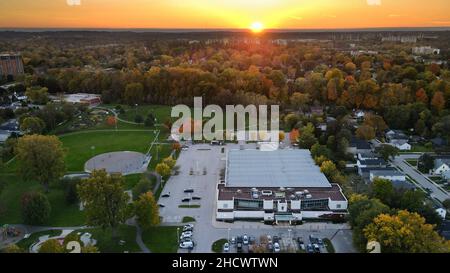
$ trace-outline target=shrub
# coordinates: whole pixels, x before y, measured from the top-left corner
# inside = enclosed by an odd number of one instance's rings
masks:
[[[136,115],[134,121],[137,123],[143,123],[143,117],[140,115]]]
[[[155,123],[155,118],[152,113],[150,113],[145,120],[144,125],[147,127],[153,127]]]
[[[48,240],[41,245],[39,249],[39,253],[65,253],[64,248],[57,239],[51,239],[49,240]]]
[[[142,178],[134,187],[132,190],[133,198],[133,200],[137,200],[141,194],[148,193],[146,192],[152,191],[152,183],[146,178]]]
[[[18,246],[14,244],[11,244],[7,246],[0,251],[3,253],[25,253],[25,251]]]
[[[38,192],[27,193],[23,194],[21,202],[22,208],[22,213],[23,219],[26,224],[37,225],[44,224],[49,218],[51,210],[51,206],[47,196],[42,193]]]

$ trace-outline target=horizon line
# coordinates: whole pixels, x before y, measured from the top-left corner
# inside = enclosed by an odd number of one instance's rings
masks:
[[[148,28],[144,27],[140,28],[132,28],[122,27],[117,28],[101,27],[0,27],[0,32],[4,32],[8,31],[15,32],[29,32],[63,31],[88,31],[97,32],[106,31],[104,32],[113,31],[136,32],[251,32],[251,30],[247,28],[172,28]],[[354,31],[450,31],[450,26],[423,27],[419,26],[410,26],[408,27],[372,27],[350,28],[268,28],[264,30],[264,33],[270,32],[274,33],[279,32],[331,32]]]

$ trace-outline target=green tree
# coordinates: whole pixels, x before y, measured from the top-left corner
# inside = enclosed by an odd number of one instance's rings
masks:
[[[450,199],[447,199],[443,201],[443,205],[445,209],[446,208],[448,211],[450,208]]]
[[[51,206],[47,196],[39,192],[32,192],[28,193],[24,193],[22,196],[21,201],[22,215],[23,219],[26,224],[35,225],[39,225],[43,224],[47,222],[50,216],[51,210]]]
[[[45,128],[46,127],[45,122],[41,119],[37,117],[25,117],[20,124],[20,129],[27,134],[41,134]]]
[[[382,179],[377,177],[373,180],[371,188],[371,196],[380,200],[385,204],[391,204],[392,200],[395,191],[391,181],[386,179]]]
[[[16,150],[19,166],[18,170],[20,175],[27,181],[34,180],[40,182],[44,187],[46,192],[50,191],[48,187],[49,183],[55,181],[61,177],[65,172],[64,152],[61,141],[55,136],[28,135],[19,139],[18,143],[15,150]]]
[[[135,209],[136,219],[138,223],[143,229],[147,229],[160,223],[159,213],[158,206],[152,192],[148,192],[140,195],[138,200],[134,204]]]
[[[43,104],[47,103],[48,99],[48,89],[46,88],[36,87],[27,88],[25,94],[31,102],[36,103],[34,104],[39,104],[43,105]]]
[[[387,161],[391,158],[394,159],[396,155],[397,157],[399,154],[399,150],[397,147],[390,145],[386,144],[382,144],[379,150],[379,152],[380,154],[385,161]]]
[[[133,199],[136,200],[143,194],[144,194],[152,190],[152,186],[153,186],[150,180],[144,177],[142,178],[141,178],[139,182],[133,187],[132,191],[133,195]]]
[[[450,253],[450,241],[445,241],[434,229],[433,225],[425,223],[425,219],[416,213],[411,213],[405,210],[401,210],[395,215],[381,214],[374,219],[372,223],[367,226],[364,230],[364,234],[369,241],[378,241],[381,245],[382,252],[387,253]]]
[[[153,127],[155,124],[155,118],[153,114],[151,113],[150,112],[144,122],[144,125],[147,127]]]
[[[94,171],[89,179],[82,180],[77,187],[80,199],[85,206],[87,224],[91,226],[99,226],[104,229],[111,228],[113,237],[117,237],[117,227],[126,220],[129,215],[127,203],[128,203],[129,197],[123,190],[124,178],[120,175],[109,175],[103,170]]]

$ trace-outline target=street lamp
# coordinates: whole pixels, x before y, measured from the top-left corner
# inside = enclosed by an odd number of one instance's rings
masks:
[[[227,231],[228,231],[227,234],[227,241],[230,242],[230,232],[231,228],[228,228]]]

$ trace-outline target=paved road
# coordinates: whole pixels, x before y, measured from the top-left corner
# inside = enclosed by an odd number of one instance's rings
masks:
[[[418,183],[419,183],[422,188],[431,190],[430,196],[442,202],[447,199],[450,199],[450,194],[443,189],[442,187],[435,183],[427,177],[412,167],[404,162],[407,159],[418,159],[422,154],[401,154],[395,158],[392,162],[395,166],[399,167],[403,172],[412,178]]]

